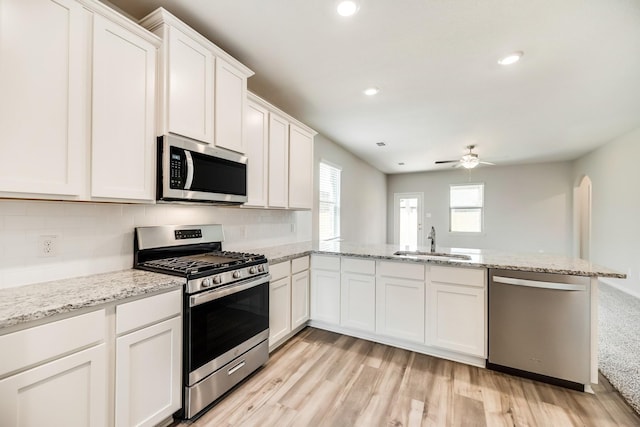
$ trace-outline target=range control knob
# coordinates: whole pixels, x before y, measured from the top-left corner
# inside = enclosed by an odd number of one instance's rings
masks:
[[[249,274],[256,274],[257,272],[257,268],[255,267],[250,267],[249,270]]]
[[[258,268],[258,272],[264,272],[264,265],[259,265]]]
[[[220,284],[221,282],[221,277],[219,276],[214,276],[213,279],[213,283],[216,284]]]
[[[232,276],[236,279],[241,277],[241,275],[240,271],[234,271]]]
[[[202,287],[211,287],[213,283],[212,282],[211,278],[206,278],[202,280]]]

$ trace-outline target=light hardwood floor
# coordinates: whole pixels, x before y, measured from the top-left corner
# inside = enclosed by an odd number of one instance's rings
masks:
[[[194,422],[182,422],[180,426],[204,427],[233,426],[364,426],[636,426],[640,426],[640,418],[601,375],[599,385],[594,386],[595,395],[583,393],[524,379],[312,328],[307,328],[273,353],[267,364]]]

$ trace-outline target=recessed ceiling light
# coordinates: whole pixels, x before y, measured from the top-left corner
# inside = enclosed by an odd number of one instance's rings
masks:
[[[342,16],[346,17],[354,15],[358,11],[359,7],[358,2],[351,0],[342,0],[337,3],[337,13]]]
[[[376,145],[380,147],[386,146],[386,143],[382,142],[377,142]]]
[[[369,96],[373,96],[379,93],[380,89],[376,87],[371,87],[364,90],[364,94],[368,95]]]
[[[519,61],[523,55],[523,51],[518,51],[510,54],[498,60],[499,65],[511,65]]]

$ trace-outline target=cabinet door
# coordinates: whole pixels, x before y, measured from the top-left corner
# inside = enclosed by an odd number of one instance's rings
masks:
[[[375,332],[375,308],[376,292],[375,277],[366,275],[350,273],[342,273],[341,280],[341,325],[347,327],[371,332]]]
[[[276,343],[291,331],[291,285],[290,276],[286,277],[270,283],[269,306],[269,344],[270,346]]]
[[[72,427],[105,426],[107,417],[107,379],[106,375],[107,369],[105,344],[101,344],[9,377],[0,381],[0,425],[7,427],[26,427],[59,426]]]
[[[472,287],[439,283],[431,283],[429,327],[430,333],[430,345],[475,356],[486,357],[485,312],[485,288]]]
[[[292,276],[291,303],[291,327],[294,329],[302,325],[310,318],[309,313],[309,271],[307,270],[297,273]]]
[[[340,323],[340,271],[312,270],[311,289],[311,319],[320,321],[337,325]]]
[[[248,199],[245,205],[263,207],[267,205],[268,177],[268,142],[269,118],[267,109],[255,103],[249,101],[247,105],[247,113],[245,123],[245,133],[247,145],[247,155],[248,159],[247,168],[247,193]]]
[[[245,154],[246,148],[243,131],[246,97],[247,79],[245,75],[239,70],[220,58],[216,58],[215,95],[215,145],[224,148]]]
[[[181,316],[170,319],[117,338],[116,343],[116,379],[115,426],[153,426],[167,418],[181,407],[181,333],[182,327]]]
[[[155,135],[155,97],[156,49],[151,43],[98,15],[94,15],[93,58],[91,196],[140,200],[154,200],[153,180],[155,176],[154,159]]]
[[[212,144],[214,140],[214,86],[214,56],[208,49],[192,39],[178,29],[171,27],[169,33],[169,44],[168,69],[168,96],[165,101],[168,112],[166,119],[168,123],[165,127],[167,131]]]
[[[383,277],[377,277],[376,282],[376,331],[381,334],[414,342],[423,343],[425,336],[424,332],[425,320],[425,283],[421,281]]]
[[[268,190],[269,207],[279,207],[284,208],[288,207],[288,147],[289,143],[288,138],[288,121],[282,117],[273,113],[269,113],[269,162],[268,173],[269,177],[268,182],[269,192]]]
[[[86,40],[87,36],[82,5],[71,0],[2,0],[0,6],[0,156],[3,161],[0,170],[0,192],[15,192],[79,196],[83,191],[86,169],[86,139],[88,76]]]
[[[290,124],[289,157],[289,207],[293,208],[312,209],[313,205],[313,136],[300,128],[294,124]]]

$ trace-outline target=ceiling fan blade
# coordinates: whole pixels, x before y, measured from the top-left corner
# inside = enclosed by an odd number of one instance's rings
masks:
[[[447,160],[445,161],[435,161],[435,164],[439,164],[454,163],[459,162],[459,160]]]
[[[495,165],[495,163],[488,162],[482,161],[478,162],[481,164],[490,165]]]

